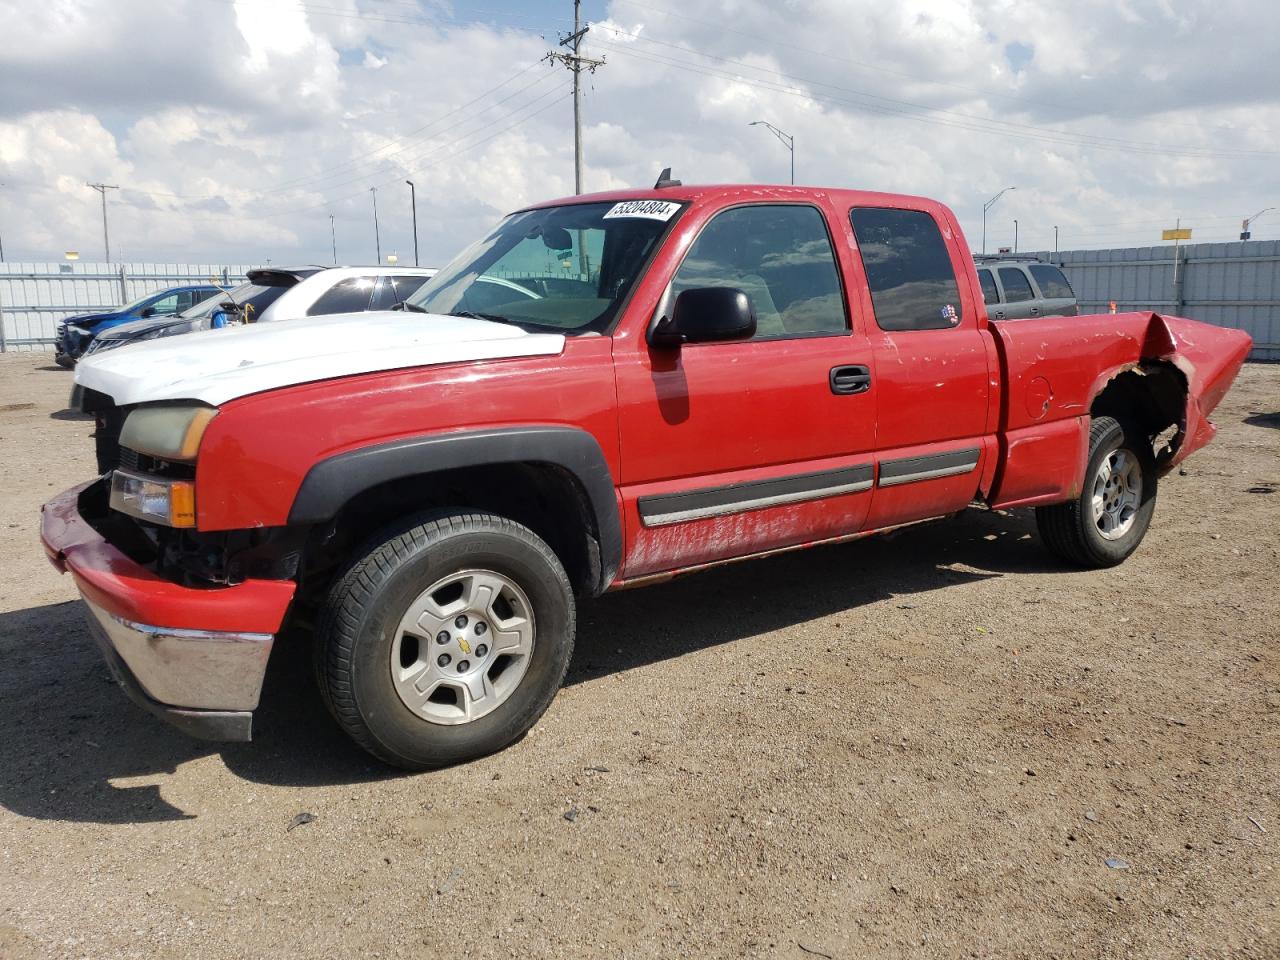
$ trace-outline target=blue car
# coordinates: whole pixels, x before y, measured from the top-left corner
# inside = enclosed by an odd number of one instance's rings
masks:
[[[114,311],[69,317],[58,324],[55,346],[55,360],[59,365],[69,368],[82,356],[96,336],[104,331],[125,323],[148,318],[174,315],[188,310],[195,305],[222,292],[219,288],[210,284],[198,284],[171,288],[147,294]]]

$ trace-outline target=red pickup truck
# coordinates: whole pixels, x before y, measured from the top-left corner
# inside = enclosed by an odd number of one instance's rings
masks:
[[[652,190],[613,192],[537,204],[510,215],[396,310],[202,333],[130,347],[82,362],[77,373],[83,408],[95,416],[100,477],[46,504],[41,535],[53,565],[73,575],[108,663],[136,701],[197,736],[247,740],[273,642],[313,644],[319,687],[339,724],[364,748],[391,764],[417,769],[466,760],[506,746],[526,732],[552,701],[572,656],[576,598],[641,585],[726,561],[859,536],[984,505],[1034,507],[1045,546],[1072,565],[1101,568],[1121,562],[1138,546],[1151,519],[1159,477],[1213,437],[1209,418],[1251,349],[1247,334],[1147,312],[990,323],[969,251],[953,213],[930,199],[854,191],[773,186],[684,186],[665,180]]]

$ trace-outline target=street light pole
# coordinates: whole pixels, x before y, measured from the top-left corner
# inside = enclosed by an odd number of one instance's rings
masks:
[[[329,213],[329,217],[331,225],[331,237],[333,256],[333,262],[335,266],[337,265],[336,246],[336,233],[334,225],[335,216]]]
[[[1252,222],[1259,218],[1265,213],[1274,211],[1278,208],[1272,207],[1261,210],[1252,216],[1245,219],[1242,224],[1242,231],[1240,237],[1241,241],[1250,239],[1250,229]]]
[[[1004,193],[1017,188],[1013,186],[1010,186],[1003,189],[990,199],[983,205],[983,226],[982,253],[986,254],[986,221],[987,213],[991,207],[995,204]]]
[[[781,142],[790,150],[790,184],[795,185],[794,144],[794,137],[787,134],[772,124],[766,121],[760,120],[748,123],[749,126],[764,125]]]
[[[105,198],[107,190],[120,188],[116,185],[110,185],[103,183],[87,183],[86,185],[99,192],[101,196],[104,237],[105,258],[106,262],[110,263],[110,253],[106,202]]]
[[[1016,254],[1018,250],[1018,221],[1015,217],[1013,221],[1014,227],[1014,237],[1013,252]]]
[[[415,267],[419,265],[418,233],[416,219],[416,191],[414,182],[410,180],[404,181],[410,186],[411,194],[411,199],[415,261]]]
[[[377,213],[376,197],[377,187],[370,187],[373,200],[373,214],[375,229],[375,237],[377,256],[377,263],[381,266],[380,240],[380,236]]]

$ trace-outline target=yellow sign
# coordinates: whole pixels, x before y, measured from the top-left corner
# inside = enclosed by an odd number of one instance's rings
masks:
[[[1162,240],[1166,241],[1175,240],[1189,240],[1193,237],[1191,228],[1182,228],[1180,229],[1167,229],[1162,232]]]

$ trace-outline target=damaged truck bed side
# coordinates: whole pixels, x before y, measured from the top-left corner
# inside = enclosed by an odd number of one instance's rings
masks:
[[[76,372],[86,410],[95,416],[100,477],[46,504],[42,537],[51,562],[74,576],[107,659],[137,702],[198,735],[247,740],[273,643],[311,644],[321,692],[340,726],[384,761],[413,769],[457,762],[505,747],[526,732],[551,702],[572,656],[576,600],[733,560],[859,536],[984,505],[1034,507],[1045,547],[1075,566],[1103,568],[1122,562],[1140,543],[1152,516],[1159,477],[1214,436],[1210,417],[1251,349],[1247,334],[1147,312],[992,323],[960,227],[947,207],[924,198],[815,188],[744,186],[685,187],[666,180],[653,190],[613,192],[539,204],[510,215],[395,311],[336,316],[141,344],[85,361]]]

